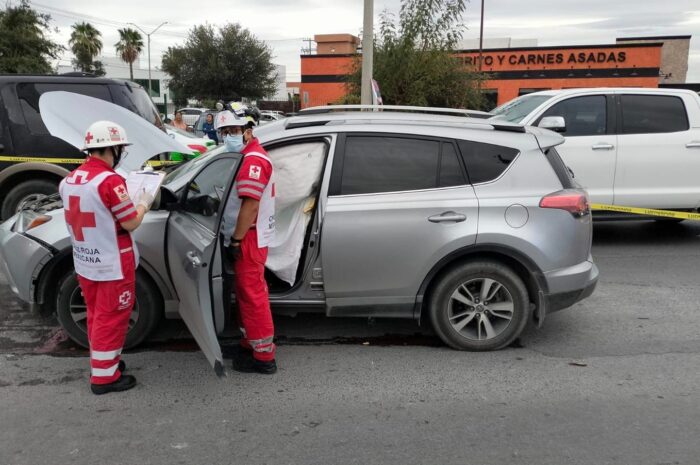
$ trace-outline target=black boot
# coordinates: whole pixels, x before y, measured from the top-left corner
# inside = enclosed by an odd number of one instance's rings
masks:
[[[134,376],[128,375],[122,375],[120,378],[113,382],[108,384],[91,384],[91,389],[94,395],[100,395],[112,392],[116,392],[125,391],[130,389],[136,386],[136,380]]]
[[[267,362],[254,359],[252,350],[241,347],[233,352],[233,369],[239,372],[246,373],[275,374],[277,370],[276,360],[274,360]]]

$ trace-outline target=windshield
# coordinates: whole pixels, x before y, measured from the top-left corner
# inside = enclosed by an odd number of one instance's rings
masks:
[[[163,124],[155,106],[145,90],[141,87],[132,83],[126,83],[122,85],[112,85],[111,89],[115,103],[139,115],[163,130]]]
[[[515,123],[519,123],[538,106],[547,100],[552,98],[553,96],[549,95],[535,94],[527,94],[510,101],[503,105],[498,107],[490,112],[494,119],[502,120]]]
[[[184,163],[177,165],[177,167],[168,173],[164,179],[163,186],[168,187],[172,191],[176,191],[180,186],[173,188],[171,187],[176,186],[180,183],[175,182],[192,171],[196,170],[204,164],[213,156],[226,152],[226,147],[223,145],[211,150],[200,156]]]

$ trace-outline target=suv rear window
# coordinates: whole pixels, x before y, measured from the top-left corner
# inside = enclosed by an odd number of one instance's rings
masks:
[[[44,124],[39,111],[39,100],[41,95],[46,92],[57,91],[62,91],[71,92],[100,99],[107,101],[111,101],[111,97],[110,92],[107,86],[103,84],[71,84],[37,83],[19,83],[17,86],[17,93],[21,108],[29,131],[34,135],[50,135]],[[66,109],[67,114],[71,109]]]
[[[465,163],[470,180],[472,184],[487,182],[497,179],[504,172],[519,153],[517,149],[484,143],[463,140],[457,142]]]
[[[126,83],[122,85],[113,85],[111,90],[113,94],[115,103],[137,114],[153,124],[161,128],[163,127],[160,117],[151,99],[143,88],[131,85]]]
[[[663,133],[685,131],[689,129],[689,124],[685,107],[681,98],[673,96],[653,95],[621,95],[622,109],[622,123],[621,134]]]
[[[552,147],[545,151],[545,156],[554,170],[561,183],[563,188],[567,189],[577,187],[576,184],[572,178],[572,174],[568,167],[567,167],[554,147]]]
[[[346,195],[431,189],[437,187],[437,182],[440,142],[412,138],[365,136],[349,136],[346,141],[341,180],[340,195]]]

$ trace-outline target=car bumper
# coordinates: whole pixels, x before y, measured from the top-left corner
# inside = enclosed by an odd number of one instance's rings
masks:
[[[23,301],[33,304],[35,299],[34,292],[35,283],[42,268],[51,258],[52,254],[49,249],[30,237],[12,231],[13,219],[0,224],[0,272],[4,274],[12,291]]]
[[[596,287],[599,276],[599,271],[596,265],[591,259],[575,266],[546,273],[544,275],[549,287],[549,292],[544,296],[546,313],[550,313],[567,308],[580,301],[592,295]]]

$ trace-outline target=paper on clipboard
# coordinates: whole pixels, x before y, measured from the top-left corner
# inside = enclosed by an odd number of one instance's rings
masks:
[[[141,171],[134,171],[127,174],[126,181],[127,189],[132,200],[135,201],[140,192],[145,189],[145,191],[155,198],[165,176],[165,172]]]

